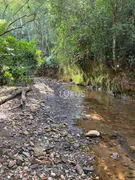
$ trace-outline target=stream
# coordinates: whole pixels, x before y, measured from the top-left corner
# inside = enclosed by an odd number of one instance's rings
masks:
[[[99,141],[95,146],[94,144],[92,150],[97,154],[98,172],[103,180],[111,180],[115,180],[117,179],[122,180],[135,179],[135,121],[135,102],[124,99],[116,99],[111,96],[106,92],[97,91],[93,91],[83,87],[74,85],[68,85],[67,88],[74,92],[78,92],[83,94],[83,103],[82,101],[83,106],[80,117],[77,117],[75,121],[78,128],[82,128],[86,132],[92,130],[96,130],[101,133],[101,137]],[[118,153],[119,157],[115,159],[111,158],[111,154]]]

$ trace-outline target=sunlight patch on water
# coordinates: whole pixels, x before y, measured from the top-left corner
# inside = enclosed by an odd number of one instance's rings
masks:
[[[101,118],[103,117],[98,114],[99,113],[93,112],[95,113],[91,114],[91,118],[96,121],[103,121],[105,119]]]

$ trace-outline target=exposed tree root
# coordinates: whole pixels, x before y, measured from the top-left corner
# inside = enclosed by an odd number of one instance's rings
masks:
[[[26,101],[26,93],[32,90],[32,88],[30,87],[26,87],[24,88],[14,89],[11,91],[10,89],[10,94],[0,97],[0,105],[1,105],[10,100],[14,98],[19,95],[21,95],[21,106],[25,105]]]
[[[19,88],[15,87],[2,87],[0,90],[0,96],[1,96],[13,93],[13,91],[17,90]]]

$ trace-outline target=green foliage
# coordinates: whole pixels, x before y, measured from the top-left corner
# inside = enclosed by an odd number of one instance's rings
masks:
[[[72,81],[71,80],[76,84],[84,84],[83,73],[76,65],[72,64],[62,67],[62,74],[61,79],[68,81]]]
[[[24,39],[30,42],[28,44],[25,40],[18,41],[10,36],[2,39],[0,47],[0,52],[2,52],[2,59],[6,59],[6,64],[4,61],[1,65],[1,71],[8,82],[13,82],[22,77],[22,79],[27,79],[26,77],[33,72],[37,64],[40,65],[43,63],[46,71],[46,67],[57,69],[58,67],[62,70],[64,78],[68,80],[72,79],[74,82],[79,83],[91,84],[93,86],[104,86],[110,89],[112,85],[111,81],[114,79],[114,73],[121,71],[121,69],[132,71],[134,76],[135,58],[135,4],[134,0],[123,1],[109,0],[61,0],[50,0],[45,2],[36,15],[35,21],[27,24],[21,28],[10,32],[18,39]],[[26,16],[33,12],[44,0],[36,1],[30,0],[29,2],[20,0],[12,2],[4,1],[0,0],[1,4],[0,11],[1,16],[0,25],[0,33],[6,30],[5,28],[11,29],[24,24],[31,19],[31,16]],[[41,50],[36,50],[35,43],[32,39],[36,40],[36,46]],[[7,5],[7,8],[5,12],[3,11]],[[112,74],[110,76],[109,70]],[[40,72],[39,65],[38,68]]]
[[[8,22],[4,19],[0,19],[0,34],[5,30],[7,23]]]
[[[51,56],[45,57],[45,61],[46,67],[53,68],[58,68],[59,67],[59,63],[57,61],[55,56],[53,55],[49,55]]]
[[[135,24],[135,13],[134,9],[135,5],[133,0],[128,1],[98,0],[94,1],[90,0],[83,1],[77,0],[76,1],[70,0],[60,0],[62,1],[55,0],[51,0],[47,3],[48,9],[48,21],[50,21],[50,29],[54,31],[55,36],[53,35],[55,42],[53,46],[50,51],[49,58],[52,56],[51,51],[55,56],[55,60],[59,65],[62,70],[63,67],[63,74],[67,80],[71,79],[74,81],[89,84],[93,86],[102,87],[100,86],[110,89],[112,88],[112,81],[114,77],[114,72],[119,72],[122,68],[124,69],[131,68],[135,67],[135,30],[134,32]]]
[[[0,84],[8,83],[9,85],[13,84],[20,83],[20,82],[26,84],[29,80],[32,73],[33,73],[37,66],[39,64],[42,62],[40,56],[40,51],[38,50],[36,50],[35,41],[27,42],[24,40],[19,41],[12,36],[6,36],[8,37],[0,38],[0,57],[1,55],[0,62],[0,75],[1,73],[0,80]]]
[[[111,78],[112,79],[116,76],[111,72],[109,71],[107,67],[103,64],[96,62],[92,62],[91,64],[86,67],[89,69],[81,70],[81,68],[76,65],[72,63],[73,64],[69,64],[66,66],[62,66],[61,75],[61,79],[68,81],[72,81],[71,80],[76,84],[85,85],[90,85],[94,88],[98,88],[97,89],[101,87],[102,88],[111,90],[114,83],[111,82]]]

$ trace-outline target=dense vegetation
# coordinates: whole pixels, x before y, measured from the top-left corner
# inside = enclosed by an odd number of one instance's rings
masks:
[[[35,1],[29,0],[23,1],[21,0],[17,1],[1,0],[0,14],[1,14],[0,26],[1,46],[0,44],[1,58],[1,65],[0,69],[1,77],[0,82],[4,84],[5,80],[9,83],[24,79],[32,73],[39,63],[44,62],[39,71],[42,72],[46,67],[57,68],[59,69],[59,75],[64,80],[72,80],[77,83],[82,84],[91,85],[94,87],[102,87],[110,89],[118,89],[122,90],[122,86],[135,77],[135,12],[135,0],[118,0],[120,1],[112,0],[45,0]],[[40,51],[37,51],[36,48],[41,50],[42,61],[40,57]],[[37,43],[35,48],[34,40]]]
[[[8,83],[10,85],[16,84],[21,82],[22,83],[26,84],[29,82],[30,78],[30,76],[32,73],[36,68],[36,67],[40,62],[40,50],[36,50],[35,43],[34,41],[29,42],[29,43],[24,40],[17,41],[13,36],[7,36],[3,38],[0,38],[0,49],[1,55],[0,53],[1,58],[0,71],[0,84],[6,84]]]

